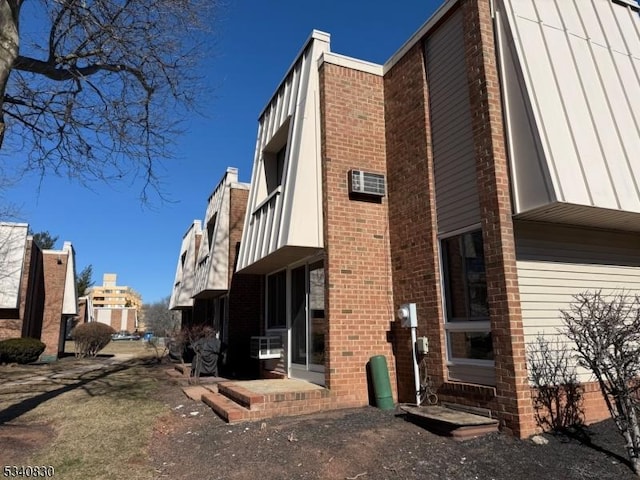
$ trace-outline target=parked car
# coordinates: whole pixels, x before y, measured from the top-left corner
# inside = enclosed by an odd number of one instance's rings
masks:
[[[125,330],[116,333],[112,335],[112,341],[116,341],[127,340],[132,341],[141,339],[140,338],[140,336],[134,333],[134,334],[131,333]]]

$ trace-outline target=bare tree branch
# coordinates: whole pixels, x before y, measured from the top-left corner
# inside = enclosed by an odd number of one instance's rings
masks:
[[[598,383],[610,413],[626,443],[627,453],[635,473],[640,475],[640,382],[640,297],[623,292],[608,296],[603,295],[601,291],[579,293],[569,309],[561,312],[567,337],[575,343],[579,364],[592,372]]]
[[[195,100],[201,92],[196,66],[206,53],[204,43],[217,3],[204,0],[41,0],[29,7],[44,12],[48,22],[45,28],[27,29],[31,36],[19,37],[17,27],[22,5],[21,1],[0,0],[0,103],[3,126],[5,119],[9,143],[2,148],[28,148],[30,154],[25,170],[54,173],[74,178],[85,184],[97,180],[106,181],[143,179],[142,198],[146,199],[149,189],[161,194],[158,168],[162,161],[172,157],[175,139],[181,132],[180,123],[195,106]],[[24,21],[31,22],[31,16],[25,15]]]

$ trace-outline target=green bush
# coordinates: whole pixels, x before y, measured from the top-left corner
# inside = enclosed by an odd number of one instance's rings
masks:
[[[98,352],[104,348],[110,342],[115,330],[109,326],[98,322],[82,323],[72,330],[71,335],[74,341],[75,347],[75,356],[78,357],[96,356]]]
[[[45,349],[45,344],[39,340],[34,338],[12,338],[0,342],[0,362],[26,364],[31,363],[36,361]]]

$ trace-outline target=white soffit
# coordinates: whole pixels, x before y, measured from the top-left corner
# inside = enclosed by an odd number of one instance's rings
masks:
[[[26,242],[28,228],[27,224],[4,223],[0,223],[0,308],[14,309],[19,307],[19,299],[20,285]]]
[[[506,15],[526,90],[558,201],[640,213],[640,163],[637,158],[640,147],[640,102],[636,99],[640,88],[640,18],[637,4],[619,0],[498,0],[498,8]]]

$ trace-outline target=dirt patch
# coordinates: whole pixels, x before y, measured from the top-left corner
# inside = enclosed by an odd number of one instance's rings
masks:
[[[2,450],[2,457],[3,465],[18,465],[25,464],[25,460],[34,452],[47,447],[57,434],[54,428],[46,424],[22,424],[21,423],[0,424],[0,443]]]
[[[372,407],[230,425],[226,424],[204,405],[188,398],[173,387],[163,391],[163,399],[170,408],[173,422],[164,417],[163,422],[171,432],[165,435],[155,435],[150,451],[150,459],[158,476],[154,478],[188,479],[192,478],[223,479],[360,479],[499,479],[560,478],[570,480],[636,479],[625,462],[623,442],[610,421],[590,427],[583,441],[565,436],[544,435],[549,444],[538,445],[503,434],[494,434],[462,442],[436,435],[411,422],[397,411],[383,411]],[[591,445],[584,444],[585,439],[590,439]]]

